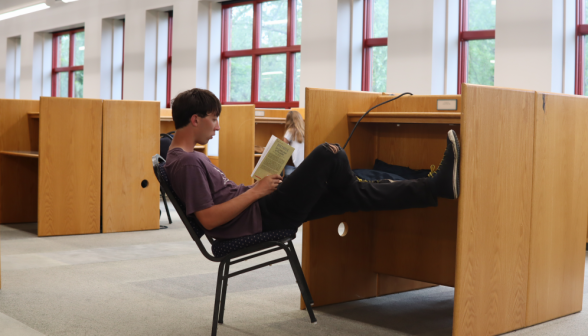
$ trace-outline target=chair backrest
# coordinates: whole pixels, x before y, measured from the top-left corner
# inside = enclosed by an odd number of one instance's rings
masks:
[[[160,155],[156,154],[152,158],[154,172],[164,192],[168,197],[191,236],[196,243],[203,254],[208,260],[218,261],[218,258],[213,257],[205,248],[201,241],[201,237],[205,235],[205,231],[201,224],[194,218],[187,216],[185,204],[179,199],[175,192],[174,192],[164,167],[166,161]],[[206,236],[211,244],[215,241]]]
[[[160,135],[160,154],[163,159],[167,159],[167,154],[169,150],[169,148],[173,139],[173,135],[163,133],[161,134]]]

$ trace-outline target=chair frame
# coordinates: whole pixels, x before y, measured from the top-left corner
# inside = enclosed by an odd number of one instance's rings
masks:
[[[164,205],[167,215],[169,224],[172,224],[172,221],[168,207],[165,194],[161,188],[160,186],[160,191],[163,201]],[[160,139],[165,137],[166,138],[170,138],[168,139],[173,140],[173,136],[171,134],[172,132],[168,133],[161,133],[160,135]],[[163,226],[160,228],[167,228],[167,226]]]
[[[291,266],[312,324],[317,323],[312,307],[314,303],[311,296],[309,288],[304,275],[291,238],[287,238],[275,241],[268,241],[232,252],[222,257],[215,257],[209,253],[203,244],[199,235],[191,225],[186,215],[166,183],[161,183],[161,175],[159,171],[159,165],[166,161],[158,154],[152,157],[154,171],[163,192],[167,195],[182,221],[201,252],[208,260],[219,263],[212,329],[212,336],[216,336],[218,323],[223,323],[225,303],[229,278],[252,271],[257,269],[288,260]],[[280,250],[282,250],[286,253],[286,257],[276,259],[253,266],[229,274],[230,266],[245,261]],[[205,235],[210,243],[214,243],[215,240]],[[202,231],[206,232],[199,222],[197,223]]]

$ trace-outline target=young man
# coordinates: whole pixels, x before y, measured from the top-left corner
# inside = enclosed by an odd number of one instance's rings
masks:
[[[295,171],[283,182],[279,175],[268,176],[251,186],[237,185],[231,181],[203,154],[193,150],[196,143],[205,144],[220,130],[219,121],[221,106],[217,97],[208,90],[192,89],[181,93],[173,100],[172,115],[177,130],[169,150],[165,167],[173,189],[186,206],[187,215],[196,217],[211,238],[230,239],[266,231],[296,228],[306,221],[346,212],[385,210],[395,210],[436,206],[438,197],[453,199],[459,196],[459,162],[460,148],[456,133],[452,130],[448,132],[447,146],[443,160],[438,169],[431,177],[387,183],[359,182],[352,172],[345,152],[337,145],[326,143],[315,148]]]

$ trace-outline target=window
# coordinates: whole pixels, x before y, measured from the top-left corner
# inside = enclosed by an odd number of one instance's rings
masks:
[[[494,86],[495,45],[496,5],[496,0],[460,0],[459,64],[458,69],[458,93],[461,93],[461,83],[468,83]]]
[[[83,98],[84,62],[85,37],[83,28],[75,30],[67,31],[53,34],[53,51],[52,74],[52,96],[57,97],[72,97]]]
[[[362,90],[367,91],[382,92],[386,92],[387,72],[388,14],[389,0],[364,0],[364,31],[363,54],[363,75]]]
[[[588,36],[588,26],[586,16],[588,12],[586,9],[588,2],[584,0],[577,0],[576,23],[577,23],[576,34],[576,78],[575,93],[579,95],[588,95],[587,70],[586,66],[588,63],[586,60],[586,44],[588,41],[587,34]]]
[[[249,103],[261,108],[290,108],[299,106],[300,86],[300,57],[302,0],[256,0],[223,5],[223,26],[221,80],[221,103],[226,104],[238,104]]]
[[[173,13],[170,10],[168,20],[168,31],[167,62],[167,70],[166,93],[166,109],[171,107],[170,103],[171,99],[171,75],[172,53],[172,37],[173,17]]]

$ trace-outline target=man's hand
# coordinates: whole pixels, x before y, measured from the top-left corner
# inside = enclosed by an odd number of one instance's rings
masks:
[[[275,174],[277,175],[269,175],[258,181],[254,185],[252,189],[258,194],[260,198],[270,194],[276,190],[278,186],[282,181],[282,176]]]

